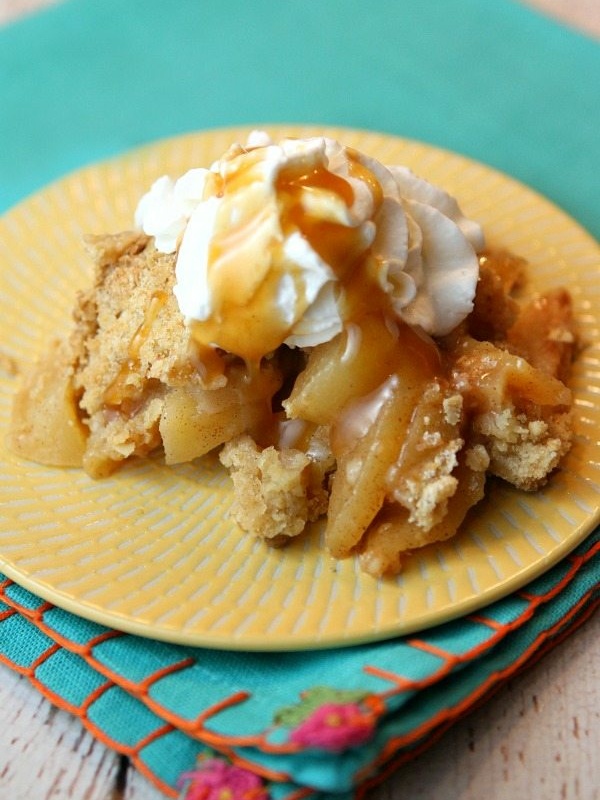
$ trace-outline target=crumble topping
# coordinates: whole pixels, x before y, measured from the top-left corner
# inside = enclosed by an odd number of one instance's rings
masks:
[[[54,344],[35,369],[25,376],[14,406],[11,445],[18,454],[52,463],[81,464],[94,477],[107,476],[128,458],[143,457],[162,446],[167,464],[192,460],[220,447],[220,460],[232,477],[234,495],[231,514],[241,528],[277,547],[302,534],[307,524],[326,514],[338,521],[328,545],[338,557],[357,552],[362,569],[375,576],[397,571],[410,550],[453,536],[471,507],[483,496],[486,474],[493,474],[528,492],[541,487],[571,446],[570,390],[563,384],[576,342],[569,298],[561,289],[521,305],[511,295],[523,279],[523,262],[514,260],[518,278],[510,279],[508,255],[485,254],[485,278],[479,285],[473,314],[458,329],[435,343],[411,339],[415,360],[407,365],[394,354],[396,331],[371,318],[349,352],[344,335],[304,352],[282,347],[249,371],[244,361],[222,351],[200,352],[175,304],[173,254],[158,253],[151,238],[135,232],[117,235],[87,238],[87,246],[96,263],[93,287],[78,296],[70,338]],[[483,316],[494,340],[478,340]],[[347,540],[347,529],[355,525],[352,541]],[[511,296],[497,303],[501,289]],[[499,275],[489,277],[498,262]]]

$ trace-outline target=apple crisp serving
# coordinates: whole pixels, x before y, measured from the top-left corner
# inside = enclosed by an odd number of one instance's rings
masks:
[[[192,461],[215,450],[233,479],[232,515],[241,528],[278,547],[302,533],[308,524],[326,515],[325,546],[335,559],[356,555],[363,570],[374,576],[396,574],[410,551],[455,535],[469,510],[483,497],[487,475],[498,477],[527,492],[541,488],[568,450],[572,439],[571,394],[566,384],[576,345],[571,298],[562,288],[524,300],[527,264],[515,254],[486,247],[480,227],[465,218],[453,199],[400,167],[384,167],[373,160],[325,139],[287,140],[277,146],[259,135],[244,147],[234,146],[209,170],[192,170],[176,183],[161,178],[139,204],[136,230],[85,239],[95,270],[93,285],[77,298],[71,335],[57,342],[22,379],[13,407],[9,446],[21,457],[56,466],[82,466],[92,478],[105,478],[130,458],[142,458],[162,447],[166,465]]]

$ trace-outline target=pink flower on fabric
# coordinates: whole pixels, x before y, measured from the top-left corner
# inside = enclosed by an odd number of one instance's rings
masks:
[[[211,758],[201,762],[197,769],[184,773],[179,780],[180,784],[189,782],[184,795],[181,800],[269,800],[269,793],[265,788],[260,777],[249,771],[230,764],[221,759]]]
[[[317,747],[337,752],[341,751],[349,747],[361,745],[370,739],[374,731],[375,725],[373,714],[363,710],[357,703],[325,703],[316,709],[299,725],[291,733],[290,739],[294,744]]]

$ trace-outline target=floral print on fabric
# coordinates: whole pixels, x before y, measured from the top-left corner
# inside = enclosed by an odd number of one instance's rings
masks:
[[[380,701],[374,702],[375,698],[367,692],[359,690],[340,690],[323,686],[310,689],[303,693],[298,704],[283,709],[277,714],[276,722],[291,729],[289,737],[290,742],[301,747],[316,747],[332,752],[340,752],[348,748],[362,745],[370,739],[375,731],[377,719],[382,710]]]
[[[190,771],[182,774],[178,783],[182,790],[179,800],[269,800],[270,796],[260,777],[249,771],[231,764],[221,758],[211,757],[199,760],[197,767]]]
[[[371,710],[365,710],[355,703],[326,703],[315,710],[307,719],[291,732],[290,741],[303,746],[318,747],[335,752],[340,752],[345,749],[363,744],[371,738],[375,729],[375,719]]]

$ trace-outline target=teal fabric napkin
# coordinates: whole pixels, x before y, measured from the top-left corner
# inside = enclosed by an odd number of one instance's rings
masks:
[[[125,754],[167,795],[199,800],[216,800],[220,797],[246,798],[239,787],[254,791],[247,800],[360,797],[386,775],[436,740],[449,726],[523,668],[545,653],[592,614],[600,603],[600,534],[598,530],[563,562],[519,592],[469,616],[414,635],[383,642],[337,650],[296,653],[233,653],[165,644],[125,634],[88,622],[47,603],[0,575],[0,660],[25,675],[53,702],[77,715],[91,732],[109,746]],[[213,787],[215,794],[201,794],[205,786]]]
[[[266,122],[325,123],[378,130],[421,140],[466,154],[515,176],[554,200],[598,237],[600,192],[600,43],[564,28],[512,0],[253,0],[220,0],[212,3],[200,0],[70,0],[0,30],[0,210],[5,209],[37,188],[75,168],[161,137],[207,128]]]
[[[374,129],[456,150],[506,172],[543,193],[600,237],[600,44],[508,0],[274,0],[202,2],[198,0],[68,0],[44,12],[0,29],[0,212],[69,171],[158,138],[206,128],[272,122],[302,122]],[[236,654],[173,646],[129,636],[85,621],[47,604],[7,579],[2,581],[0,612],[0,659],[29,678],[49,699],[76,714],[99,739],[130,757],[166,794],[209,799],[225,788],[235,797],[286,798],[358,796],[394,768],[419,752],[504,681],[558,642],[598,606],[600,575],[598,531],[572,555],[526,589],[471,616],[412,637],[342,650],[288,654]]]

